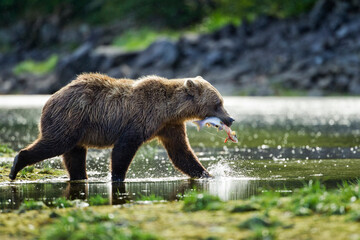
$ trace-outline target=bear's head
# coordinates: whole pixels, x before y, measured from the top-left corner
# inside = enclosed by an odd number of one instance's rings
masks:
[[[183,105],[182,111],[186,112],[186,113],[190,118],[199,119],[203,119],[207,117],[218,117],[222,122],[228,126],[230,126],[234,120],[228,113],[225,109],[223,105],[223,99],[221,95],[215,87],[211,85],[208,81],[199,76],[195,78],[187,78],[185,79],[182,93],[187,104]]]

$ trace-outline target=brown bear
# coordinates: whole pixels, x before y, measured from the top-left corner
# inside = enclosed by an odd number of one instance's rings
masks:
[[[102,148],[112,147],[111,162],[112,181],[123,181],[130,164],[137,150],[144,142],[157,138],[167,150],[169,157],[176,168],[193,178],[209,177],[210,175],[197,159],[189,144],[186,132],[185,121],[193,119],[201,119],[212,116],[220,118],[228,127],[234,121],[223,107],[223,99],[218,91],[208,82],[201,77],[169,80],[158,76],[146,76],[135,81],[128,79],[115,79],[105,75],[92,73],[79,75],[76,79],[52,95],[43,108],[39,127],[40,131],[38,139],[33,143],[20,151],[15,158],[9,177],[14,180],[18,172],[25,167],[51,157],[63,155],[63,161],[71,180],[87,179],[86,166],[87,147]]]

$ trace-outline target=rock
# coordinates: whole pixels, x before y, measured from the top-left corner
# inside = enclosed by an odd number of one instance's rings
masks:
[[[230,38],[231,38],[236,35],[237,31],[236,27],[232,24],[229,24],[221,28],[213,33],[212,34],[212,38],[215,40]]]
[[[92,52],[90,57],[96,60],[97,59],[101,59],[101,62],[92,68],[98,68],[98,71],[103,72],[105,72],[112,68],[126,63],[129,64],[136,58],[139,52],[136,51],[132,52],[126,52],[120,49],[120,48],[109,46],[99,46]]]
[[[359,34],[360,30],[360,19],[356,21],[355,21],[350,24],[344,25],[338,30],[337,30],[335,34],[338,39],[342,39],[350,37],[356,36]]]
[[[92,67],[90,63],[90,55],[93,48],[92,44],[86,43],[81,46],[72,54],[60,60],[56,67],[56,74],[58,81],[57,83],[58,87],[62,86],[68,83],[76,77],[76,75],[85,72],[96,71]]]
[[[162,40],[158,40],[152,44],[144,51],[138,55],[136,61],[134,65],[137,68],[142,68],[152,66],[159,68],[165,68],[172,67],[176,61],[179,55],[178,50],[176,44],[170,41],[165,39],[160,39]]]
[[[319,0],[316,4],[315,6],[310,13],[308,21],[309,21],[309,25],[314,29],[320,28],[319,27],[323,21],[327,16],[331,12],[335,5],[334,2],[334,0]]]
[[[112,77],[117,78],[131,78],[131,77],[133,73],[132,69],[128,66],[128,65],[124,64],[123,65],[110,69],[107,71],[105,73]]]
[[[320,97],[324,95],[324,94],[323,90],[322,90],[318,88],[313,88],[308,92],[308,96],[316,97]]]
[[[59,31],[58,27],[54,24],[50,22],[47,22],[41,27],[40,32],[40,40],[42,43],[47,45],[57,43],[58,41]]]
[[[323,77],[318,79],[317,82],[317,86],[321,89],[328,89],[329,87],[330,85],[331,87],[332,81],[332,77],[330,76],[325,76]]]
[[[349,77],[344,74],[342,74],[335,77],[335,84],[334,88],[337,90],[342,92],[346,92],[350,82],[351,81]]]
[[[209,52],[204,58],[203,62],[202,60],[202,65],[205,70],[209,70],[213,65],[217,64],[221,64],[223,60],[223,56],[222,52],[218,50],[216,50]]]
[[[360,81],[357,77],[357,79],[353,79],[350,84],[349,87],[349,93],[357,95],[360,95]]]
[[[125,52],[111,46],[112,38],[127,29],[128,23],[103,27],[86,25],[67,26],[64,17],[48,18],[42,15],[38,21],[32,22],[21,21],[8,28],[0,30],[0,37],[6,35],[3,42],[11,45],[11,50],[0,54],[0,92],[50,93],[57,90],[83,72],[102,72],[118,78],[126,77],[135,78],[149,74],[154,74],[170,78],[202,75],[209,81],[227,92],[233,86],[234,93],[244,92],[254,95],[270,95],[276,91],[275,86],[309,91],[310,95],[321,95],[335,92],[356,94],[360,94],[360,39],[360,2],[353,0],[349,1],[319,0],[311,11],[296,18],[288,19],[277,19],[266,16],[260,17],[251,23],[245,20],[240,26],[227,25],[212,33],[200,34],[187,34],[175,42],[165,39],[158,40],[142,51],[134,52]],[[59,60],[55,73],[37,77],[30,75],[16,76],[12,74],[13,67],[25,60],[43,61],[53,54],[58,54]],[[55,50],[51,44],[58,41],[60,48]],[[69,49],[74,46],[79,46],[72,53]]]

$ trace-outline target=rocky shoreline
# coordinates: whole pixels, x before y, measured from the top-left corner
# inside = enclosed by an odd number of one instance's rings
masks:
[[[51,93],[57,90],[83,72],[102,72],[118,78],[135,78],[145,75],[154,74],[170,78],[193,76],[200,75],[219,88],[222,93],[230,95],[277,95],[279,89],[300,90],[309,95],[348,94],[360,94],[360,3],[353,1],[320,0],[310,13],[295,19],[277,19],[267,16],[261,17],[251,23],[244,22],[239,26],[228,25],[211,34],[185,35],[175,42],[167,39],[159,39],[143,51],[125,52],[110,45],[113,38],[125,29],[121,26],[99,27],[92,29],[83,25],[74,29],[63,28],[56,20],[38,23],[38,31],[30,30],[26,25],[20,23],[8,29],[0,30],[0,35],[6,33],[10,36],[8,42],[16,49],[0,55],[0,94],[26,93],[31,94]],[[12,70],[15,65],[27,58],[38,60],[43,59],[57,52],[59,59],[55,71],[45,75],[15,75]],[[64,50],[61,46],[81,42],[79,47],[72,51]],[[58,45],[51,45],[54,41]]]

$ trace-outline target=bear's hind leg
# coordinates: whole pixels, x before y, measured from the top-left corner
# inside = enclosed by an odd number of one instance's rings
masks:
[[[73,149],[63,154],[63,159],[64,165],[65,165],[70,177],[70,180],[80,180],[87,179],[86,166],[86,156],[87,150],[85,147],[81,146],[75,146]]]
[[[23,149],[16,155],[9,177],[13,181],[16,177],[17,173],[25,167],[36,163],[46,159],[60,155],[72,148],[74,144],[70,140],[64,143],[60,142],[54,142],[50,140],[42,139],[37,139],[34,143],[27,147]]]

